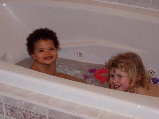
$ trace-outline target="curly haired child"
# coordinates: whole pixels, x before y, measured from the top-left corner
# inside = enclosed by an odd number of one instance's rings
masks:
[[[39,28],[41,29],[37,29],[30,34],[29,35],[27,38],[27,50],[29,54],[34,60],[31,66],[30,65],[30,69],[44,73],[55,76],[67,79],[84,83],[87,83],[83,80],[63,73],[61,73],[57,72],[56,67],[56,60],[58,56],[58,55],[57,51],[60,49],[59,45],[60,45],[57,37],[55,32],[47,28]]]
[[[126,53],[119,54],[115,56],[114,56],[106,62],[106,67],[108,70],[109,71],[108,76],[109,87],[112,89],[122,91],[139,94],[146,95],[150,96],[159,97],[159,86],[150,82],[151,80],[147,73],[141,58],[138,54],[132,52],[128,52]]]

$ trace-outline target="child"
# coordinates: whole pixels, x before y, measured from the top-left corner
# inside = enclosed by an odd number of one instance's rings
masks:
[[[108,76],[109,87],[112,89],[128,92],[145,95],[153,96],[155,97],[159,97],[159,86],[155,84],[150,83],[150,78],[147,73],[143,64],[142,60],[138,54],[131,52],[126,52],[128,53],[119,54],[113,57],[109,60],[106,63],[106,67],[109,71]]]
[[[71,80],[80,82],[84,83],[86,82],[81,79],[79,79],[75,77],[65,74],[57,72],[56,69],[56,60],[58,56],[57,51],[60,49],[59,44],[60,46],[58,39],[56,35],[56,33],[49,29],[45,28],[43,29],[41,28],[34,31],[28,36],[27,41],[27,50],[29,54],[34,60],[30,68],[30,69],[44,73],[55,76],[68,79]]]

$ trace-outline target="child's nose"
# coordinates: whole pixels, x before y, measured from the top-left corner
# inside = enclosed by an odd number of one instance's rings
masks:
[[[49,54],[50,54],[50,50],[48,50],[44,53]]]
[[[113,82],[115,83],[119,81],[119,79],[120,78],[114,77]]]

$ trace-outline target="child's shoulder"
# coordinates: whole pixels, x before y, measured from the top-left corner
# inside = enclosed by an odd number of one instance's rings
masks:
[[[135,89],[135,93],[138,94],[144,95],[148,95],[148,90],[142,87],[138,87]]]
[[[154,84],[150,83],[149,85],[149,89],[147,89],[140,87],[137,88],[136,91],[137,94],[146,95],[150,96],[159,97],[159,85]]]
[[[159,97],[159,85],[154,84],[150,83],[149,85],[150,89],[150,93],[151,95],[149,96]]]

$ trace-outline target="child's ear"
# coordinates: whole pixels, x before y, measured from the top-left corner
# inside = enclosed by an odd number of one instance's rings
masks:
[[[141,75],[139,74],[137,74],[137,80],[140,81],[141,79]]]
[[[31,52],[30,56],[34,59],[36,59],[36,58],[33,52],[32,54]]]

